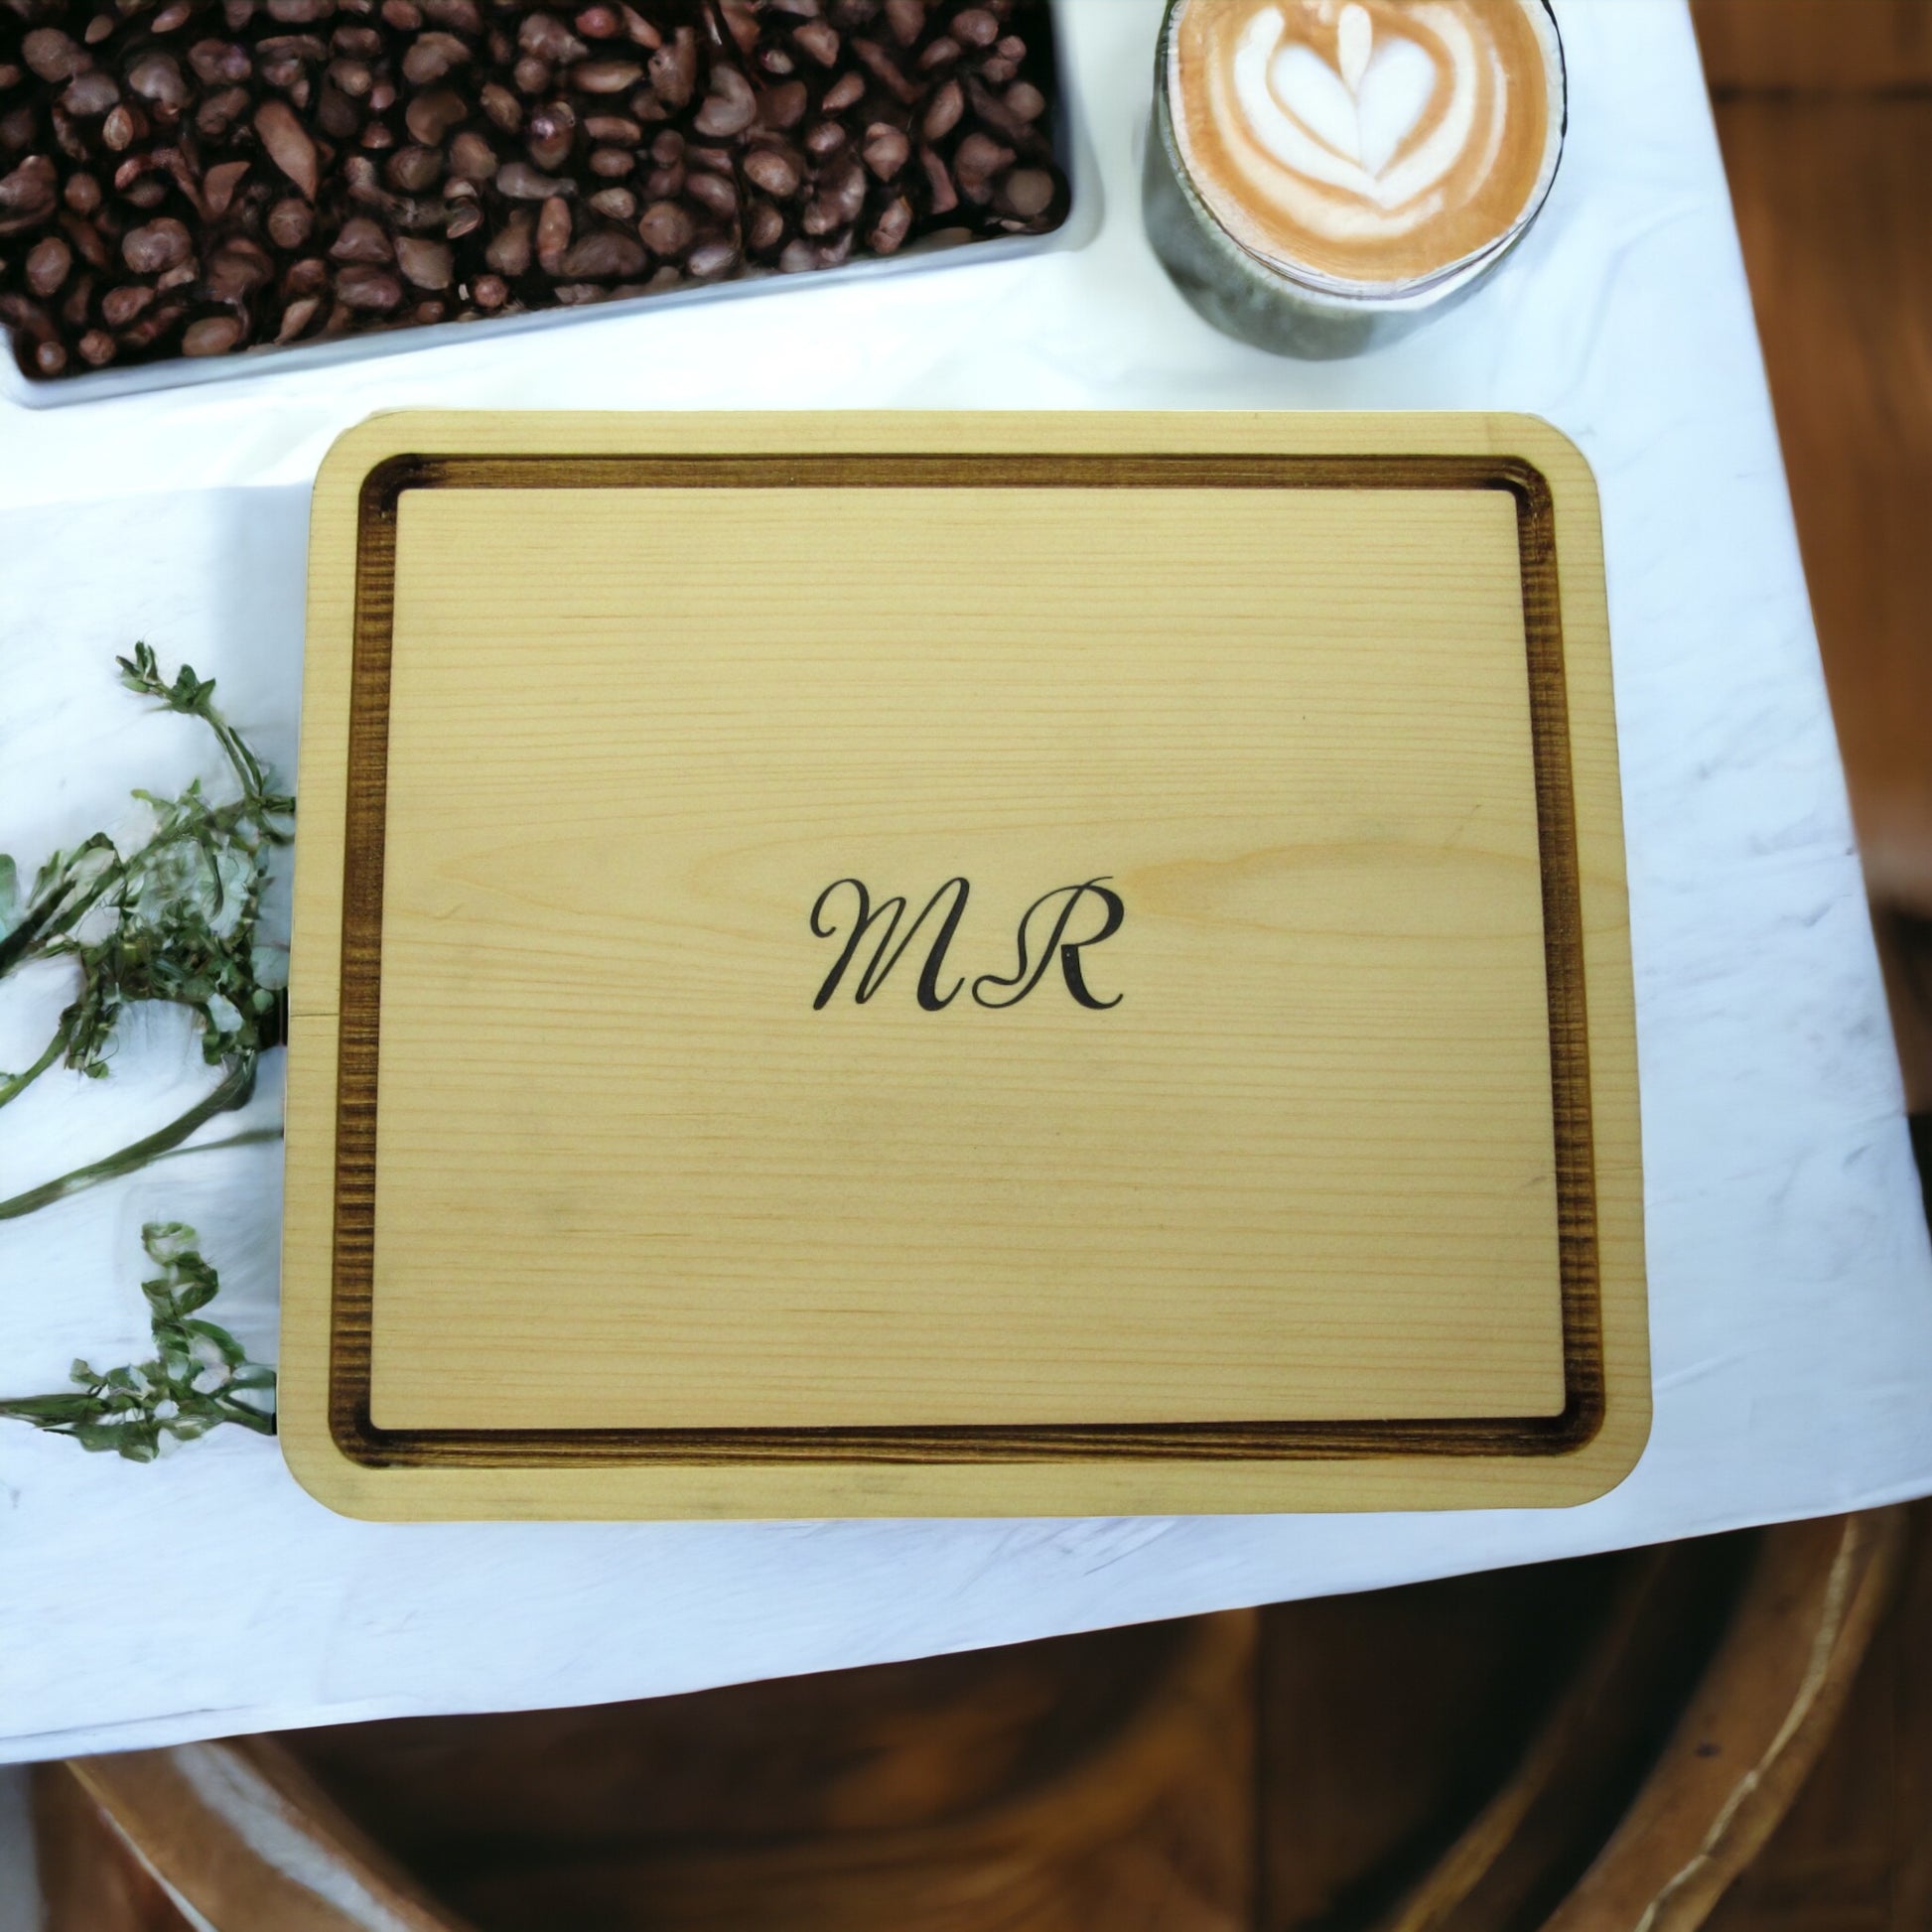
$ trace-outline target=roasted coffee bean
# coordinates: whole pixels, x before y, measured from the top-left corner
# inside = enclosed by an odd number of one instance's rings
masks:
[[[211,38],[195,43],[188,49],[188,59],[196,77],[206,86],[210,88],[235,83],[246,79],[252,69],[252,62],[245,48],[236,43]]]
[[[560,273],[564,256],[572,237],[572,221],[568,203],[554,195],[543,203],[538,212],[535,237],[535,244],[538,263],[545,273],[554,277]]]
[[[486,248],[485,257],[489,267],[506,278],[516,278],[526,273],[534,255],[534,216],[528,209],[518,209],[511,212],[506,225],[493,236]]]
[[[428,18],[447,29],[474,39],[483,32],[483,18],[475,0],[423,0],[424,10]]]
[[[916,82],[908,78],[883,47],[867,39],[855,37],[852,43],[853,51],[865,68],[904,105],[911,106],[920,99],[921,89]]]
[[[102,320],[112,329],[123,329],[145,310],[154,299],[154,291],[147,284],[131,284],[112,289],[103,296],[101,302]]]
[[[128,70],[128,84],[135,93],[160,106],[177,110],[186,104],[190,96],[189,84],[174,57],[166,52],[154,51],[139,58]]]
[[[394,274],[373,264],[351,263],[341,270],[333,284],[339,301],[351,310],[384,313],[395,308],[403,299],[402,285]]]
[[[777,245],[785,231],[784,219],[777,208],[767,202],[759,201],[753,204],[747,218],[746,229],[748,246],[756,251],[764,252]]]
[[[270,98],[259,107],[254,117],[254,128],[268,157],[313,204],[318,191],[320,162],[315,142],[294,111],[285,101]]]
[[[407,280],[418,288],[440,290],[450,287],[454,279],[454,257],[452,249],[446,243],[415,236],[403,236],[396,242],[396,260]]]
[[[163,217],[153,222],[132,228],[122,240],[122,255],[127,267],[136,274],[154,274],[174,267],[188,260],[193,251],[193,240],[186,226],[175,217]]]
[[[958,197],[952,181],[943,161],[930,147],[920,147],[919,157],[927,179],[927,203],[930,213],[937,214],[950,212],[958,207]]]
[[[723,68],[713,71],[712,92],[706,97],[695,118],[696,130],[714,139],[739,134],[751,125],[757,114],[757,99],[749,81],[734,69]]]
[[[525,146],[533,163],[542,171],[553,173],[564,167],[575,145],[577,126],[576,115],[567,102],[551,101],[533,110],[527,122]]]
[[[0,233],[44,218],[55,207],[58,177],[53,161],[45,156],[30,156],[10,173],[0,178]]]
[[[523,108],[513,92],[499,83],[493,81],[484,84],[480,93],[480,100],[485,115],[504,132],[515,133],[521,128],[523,117]]]
[[[718,10],[733,41],[742,57],[749,57],[757,48],[759,31],[755,9],[759,0],[717,0]]]
[[[885,0],[884,11],[888,27],[900,46],[909,48],[917,41],[925,26],[926,7],[923,0]]]
[[[619,10],[625,37],[633,44],[654,51],[663,46],[663,37],[658,28],[629,5],[621,5]]]
[[[866,81],[861,73],[848,73],[830,86],[826,91],[820,103],[822,112],[829,114],[841,114],[861,100],[866,92]]]
[[[207,290],[216,301],[237,302],[273,279],[273,263],[266,250],[248,237],[230,237],[218,246],[209,261],[206,277]]]
[[[580,62],[570,69],[568,74],[569,83],[582,92],[600,96],[626,92],[642,79],[644,69],[636,63],[619,61],[595,60]]]
[[[182,339],[182,350],[188,356],[200,356],[225,353],[237,345],[243,335],[243,324],[233,316],[204,318],[189,326]]]
[[[621,230],[604,229],[588,234],[573,242],[561,257],[560,272],[574,280],[611,280],[641,274],[646,262],[645,250],[638,238]]]
[[[797,192],[802,176],[799,164],[792,156],[776,149],[758,149],[747,155],[743,167],[746,178],[766,193],[780,200],[788,199]]]
[[[680,256],[692,241],[695,230],[691,215],[675,202],[659,201],[646,207],[638,223],[640,238],[654,254],[668,258]]]
[[[696,87],[698,67],[696,34],[689,26],[680,26],[670,40],[651,56],[648,67],[651,89],[665,106],[677,108],[688,104]]]
[[[574,193],[575,184],[558,181],[544,174],[525,161],[514,160],[504,164],[497,172],[494,183],[497,192],[510,200],[539,202],[556,195]]]
[[[466,118],[470,109],[463,96],[454,89],[442,88],[413,96],[404,111],[405,122],[412,140],[421,145],[431,147],[439,146],[448,132]]]
[[[275,339],[278,344],[288,344],[300,338],[322,306],[318,297],[303,297],[291,302],[285,311]]]
[[[61,224],[73,248],[82,260],[95,270],[107,267],[112,259],[112,252],[94,222],[69,211],[61,216]]]
[[[403,56],[401,67],[403,76],[411,85],[422,86],[441,79],[454,69],[466,63],[471,56],[468,46],[453,35],[442,31],[430,31],[419,36]]]
[[[291,265],[284,275],[282,285],[285,293],[292,297],[319,294],[328,287],[330,278],[328,264],[319,258],[307,257]]]
[[[92,314],[95,283],[92,274],[82,272],[74,277],[67,289],[59,311],[61,319],[69,331],[84,330]]]
[[[738,208],[739,192],[735,184],[726,178],[711,173],[693,172],[687,175],[685,195],[720,219],[730,219]]]
[[[246,115],[252,103],[246,88],[236,86],[216,91],[202,102],[195,115],[196,127],[202,135],[211,140],[225,138],[235,123]]]
[[[120,101],[120,89],[112,75],[96,69],[76,75],[61,96],[61,104],[69,114],[81,119],[87,119],[106,114]]]
[[[968,182],[983,183],[1013,163],[1014,151],[1002,147],[985,134],[976,131],[968,135],[959,143],[953,157],[955,177],[963,188]]]
[[[1043,212],[1051,203],[1056,192],[1054,178],[1045,169],[1016,169],[1006,177],[997,200],[1004,210],[1024,220],[1032,220]]]
[[[226,214],[241,181],[247,176],[252,164],[245,159],[216,164],[208,169],[204,184],[204,196],[208,212],[215,215]]]
[[[38,297],[47,298],[57,294],[66,281],[71,266],[72,257],[69,242],[51,235],[37,243],[28,254],[25,271],[27,285]]]
[[[965,110],[965,94],[957,79],[947,79],[940,88],[926,108],[921,121],[921,130],[928,143],[939,141],[957,125]]]
[[[900,247],[911,228],[913,213],[910,202],[902,196],[888,204],[868,236],[869,245],[878,253],[890,255]]]
[[[124,152],[146,137],[150,130],[148,119],[142,111],[125,103],[118,103],[106,115],[102,125],[102,138],[107,148],[116,153]]]
[[[494,0],[102,0],[65,10],[50,0],[0,0],[25,25],[0,38],[0,314],[24,368],[41,377],[171,354],[219,355],[250,346],[550,305],[583,305],[776,266],[790,272],[836,265],[857,253],[892,254],[940,227],[987,235],[1045,226],[1066,205],[1052,140],[1043,0],[567,0],[563,7]]]
[[[345,221],[328,251],[335,260],[384,264],[392,259],[394,251],[390,238],[379,224],[366,216],[355,216]]]
[[[823,20],[808,20],[793,30],[793,39],[801,50],[821,66],[829,68],[837,62],[841,49],[841,39],[836,30]]]
[[[424,193],[442,180],[445,166],[443,156],[435,149],[412,144],[399,148],[385,164],[385,178],[400,192],[413,195]],[[459,142],[480,137],[458,136]],[[483,170],[485,174],[493,171],[493,158],[490,168]]]
[[[829,234],[855,220],[863,207],[866,195],[866,179],[864,171],[855,159],[846,158],[823,172],[800,224],[808,235],[819,236]]]
[[[809,95],[804,83],[795,80],[783,82],[765,91],[758,105],[758,119],[760,126],[777,130],[787,130],[796,126],[804,117],[809,105]]]
[[[868,129],[863,155],[866,164],[880,181],[891,181],[902,171],[910,155],[910,144],[902,130],[884,123],[875,123]]]
[[[494,177],[500,164],[497,156],[487,140],[476,130],[465,130],[457,135],[451,144],[449,154],[449,172],[458,179],[478,183],[488,181]]]
[[[48,26],[31,29],[21,41],[21,56],[27,68],[44,82],[67,82],[93,65],[93,59],[78,42],[58,28]]]
[[[278,202],[269,211],[265,223],[270,238],[282,249],[298,249],[306,242],[313,230],[315,214],[309,204],[299,200],[289,199]]]

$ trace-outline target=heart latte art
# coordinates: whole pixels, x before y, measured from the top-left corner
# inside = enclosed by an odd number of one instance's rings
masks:
[[[1169,104],[1181,158],[1196,190],[1222,226],[1249,251],[1316,285],[1388,294],[1436,281],[1501,245],[1535,212],[1554,172],[1561,134],[1561,54],[1542,0],[1181,0],[1170,42]]]

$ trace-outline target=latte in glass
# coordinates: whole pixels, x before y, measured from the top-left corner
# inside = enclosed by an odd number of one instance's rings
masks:
[[[1523,233],[1547,197],[1560,158],[1566,117],[1562,45],[1546,0],[1172,0],[1162,37],[1147,184],[1147,221],[1158,251],[1190,301],[1229,332],[1293,353],[1341,354],[1402,332],[1473,285]]]

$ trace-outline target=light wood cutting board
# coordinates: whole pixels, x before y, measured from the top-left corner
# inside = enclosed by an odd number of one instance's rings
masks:
[[[1596,495],[1584,460],[1544,423],[1497,415],[383,415],[336,445],[315,491],[292,996],[282,1428],[295,1472],[333,1506],[378,1517],[1057,1514],[1576,1503],[1622,1477],[1649,1418],[1636,1073],[1615,739]]]

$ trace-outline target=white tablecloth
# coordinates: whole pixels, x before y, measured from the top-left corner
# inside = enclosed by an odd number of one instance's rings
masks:
[[[1083,250],[646,313],[318,369],[52,410],[0,410],[0,846],[31,867],[57,844],[134,820],[128,787],[177,785],[205,763],[203,740],[117,690],[110,660],[137,636],[218,678],[227,708],[291,770],[299,680],[307,483],[332,437],[373,409],[402,405],[1501,408],[1542,412],[1583,445],[1602,485],[1631,880],[1656,1382],[1656,1428],[1637,1472],[1606,1498],[1570,1512],[1234,1519],[666,1526],[370,1526],[336,1518],[296,1488],[272,1444],[230,1430],[142,1467],[0,1422],[0,1759],[337,1720],[632,1697],[1542,1559],[1894,1498],[1932,1489],[1932,1270],[1842,781],[1720,159],[1681,0],[1562,0],[1574,91],[1568,155],[1548,211],[1524,247],[1476,301],[1391,351],[1340,365],[1282,362],[1213,335],[1170,288],[1140,233],[1137,173],[1159,0],[1067,0],[1068,37],[1106,206],[1098,237]],[[153,1217],[193,1221],[222,1274],[227,1318],[260,1354],[273,1348],[280,1153],[273,1143],[182,1157],[0,1229],[0,1395],[58,1388],[76,1352],[110,1363],[142,1353],[139,1224]],[[111,1148],[207,1082],[185,1027],[141,1025],[105,1083],[53,1073],[0,1117],[0,1192]],[[31,1058],[68,995],[51,970],[0,990],[0,1067]],[[205,1130],[214,1140],[277,1117],[272,1078],[249,1110]]]

